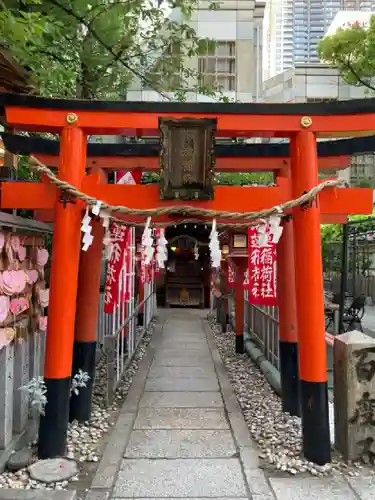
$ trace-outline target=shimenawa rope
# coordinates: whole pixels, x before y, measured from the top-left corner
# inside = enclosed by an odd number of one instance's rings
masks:
[[[242,223],[222,223],[221,226],[228,226],[242,228],[253,224],[260,219],[265,219],[273,215],[281,215],[286,211],[302,205],[308,204],[313,201],[322,190],[329,188],[346,187],[347,185],[346,181],[342,179],[328,180],[314,187],[308,192],[293,200],[288,201],[281,205],[273,207],[256,212],[233,212],[209,210],[191,206],[172,206],[153,209],[132,209],[125,206],[112,206],[102,201],[101,208],[110,214],[117,214],[148,217],[166,215],[202,216],[212,218],[226,219],[233,220],[238,219],[250,221],[246,224]],[[73,197],[81,200],[91,207],[95,206],[98,200],[84,193],[69,183],[60,179],[46,166],[33,156],[30,156],[30,168],[40,174],[44,174],[58,188]],[[201,219],[185,218],[180,221],[174,221],[169,224],[159,224],[163,226],[192,223],[202,223]],[[120,223],[127,223],[112,216],[113,219]],[[131,225],[139,225],[137,224],[131,223]]]

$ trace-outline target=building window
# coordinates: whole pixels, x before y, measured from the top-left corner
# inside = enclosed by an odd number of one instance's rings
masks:
[[[235,41],[222,41],[217,43],[215,48],[213,50],[209,50],[205,56],[199,57],[198,64],[198,71],[202,76],[204,85],[209,86],[218,86],[223,91],[235,91],[236,87],[236,72]]]

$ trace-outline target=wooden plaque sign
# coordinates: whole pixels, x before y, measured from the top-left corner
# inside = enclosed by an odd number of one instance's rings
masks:
[[[187,200],[212,200],[214,192],[213,185],[213,169],[215,165],[214,142],[216,127],[216,119],[169,119],[159,118],[160,140],[160,198],[168,200],[174,199]]]

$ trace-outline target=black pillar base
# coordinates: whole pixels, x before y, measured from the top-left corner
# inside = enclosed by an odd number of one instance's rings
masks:
[[[300,391],[298,367],[298,343],[294,342],[279,341],[280,363],[280,372],[282,395],[282,405],[283,411],[287,412],[294,416],[301,416],[300,405]]]
[[[244,352],[244,343],[243,334],[239,335],[236,335],[235,338],[235,352],[241,354],[245,353]]]
[[[45,409],[45,415],[42,415],[40,419],[39,431],[38,454],[39,459],[45,459],[65,456],[66,451],[67,433],[69,414],[69,403],[70,397],[71,377],[59,379],[45,379],[45,383],[47,390],[47,403]]]
[[[144,314],[145,313],[142,312],[138,313],[137,322],[137,326],[143,326],[144,322]]]
[[[83,342],[75,341],[73,355],[72,378],[81,370],[87,373],[90,378],[87,383],[86,387],[78,388],[79,393],[78,395],[72,392],[70,400],[70,410],[69,417],[70,421],[76,420],[83,422],[90,420],[92,408],[92,396],[95,373],[96,349],[96,341],[92,342]]]
[[[329,420],[328,389],[327,382],[307,382],[301,380],[301,397],[302,419],[303,449],[304,456],[307,460],[320,465],[324,465],[331,461],[331,450]]]

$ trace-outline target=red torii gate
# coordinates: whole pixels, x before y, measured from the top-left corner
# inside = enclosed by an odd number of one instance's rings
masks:
[[[274,188],[215,187],[215,200],[191,202],[190,205],[217,210],[248,212],[279,205],[292,195],[295,199],[318,184],[318,166],[316,136],[350,136],[375,129],[375,100],[313,104],[288,104],[132,103],[74,101],[2,94],[0,100],[5,108],[8,124],[18,130],[47,131],[61,134],[60,160],[58,176],[87,194],[113,205],[123,205],[135,209],[155,208],[182,204],[177,201],[171,203],[159,199],[157,186],[101,185],[97,175],[85,176],[87,135],[122,134],[125,130],[148,129],[148,134],[158,135],[158,118],[216,118],[219,136],[276,136],[289,137],[291,142],[291,178]],[[69,413],[69,399],[73,344],[75,338],[75,349],[90,351],[94,337],[81,338],[78,331],[74,337],[75,319],[88,301],[98,301],[98,287],[89,289],[85,279],[80,279],[77,297],[82,204],[61,200],[55,187],[46,183],[37,184],[3,182],[2,187],[1,208],[55,209],[50,300],[45,369],[48,403],[40,424],[39,456],[45,458],[64,454]],[[334,189],[321,192],[309,208],[294,208],[293,216],[294,240],[289,230],[282,238],[285,247],[278,267],[282,269],[295,256],[295,274],[298,334],[299,375],[301,390],[304,453],[307,459],[321,464],[330,460],[330,450],[324,316],[323,282],[320,237],[321,213],[345,215],[372,212],[372,189]],[[290,312],[286,300],[280,305],[281,335],[283,322]],[[91,253],[90,269],[98,269],[100,265],[99,251]],[[290,341],[297,351],[296,338],[289,337]],[[288,294],[287,285],[284,281],[283,293]]]

